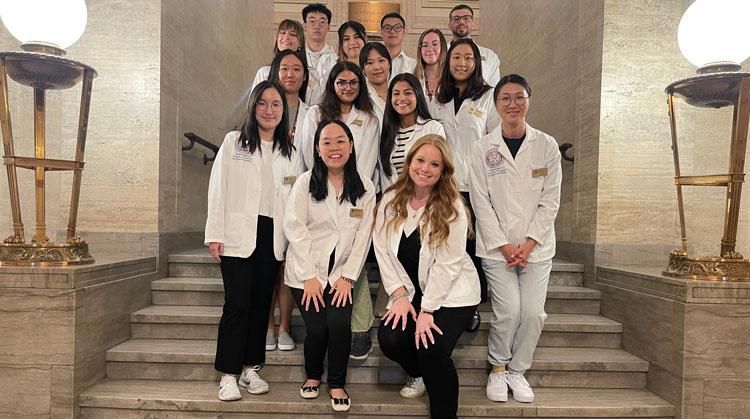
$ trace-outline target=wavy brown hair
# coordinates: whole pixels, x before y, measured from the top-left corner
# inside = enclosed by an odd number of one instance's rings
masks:
[[[414,192],[414,185],[408,169],[417,151],[424,145],[433,145],[442,153],[443,170],[439,180],[434,186],[423,213],[420,219],[420,236],[423,242],[435,247],[446,244],[450,230],[450,223],[458,217],[458,209],[455,205],[458,199],[463,203],[454,175],[455,168],[447,141],[441,135],[429,134],[418,139],[411,148],[406,157],[405,167],[398,179],[386,192],[393,190],[395,194],[392,200],[387,203],[384,209],[387,215],[391,210],[395,215],[384,227],[394,229],[405,221],[407,217],[407,206]],[[465,211],[468,219],[468,211],[464,203],[461,210]],[[425,236],[428,225],[430,232],[429,238]],[[471,234],[471,225],[467,234]]]
[[[437,64],[441,74],[447,60],[447,52],[448,46],[444,35],[438,28],[432,28],[424,31],[420,36],[417,45],[417,66],[415,67],[414,74],[419,80],[425,77],[425,63],[422,57],[422,52],[421,54],[423,40],[428,34],[433,33],[437,34],[439,38],[440,48],[440,52]]]

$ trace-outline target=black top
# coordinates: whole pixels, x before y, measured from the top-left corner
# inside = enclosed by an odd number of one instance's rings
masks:
[[[419,254],[421,247],[421,241],[418,227],[407,237],[404,231],[401,238],[398,249],[397,257],[400,263],[401,263],[415,288],[415,294],[412,300],[412,304],[418,312],[421,303],[422,293],[419,283],[418,274],[419,258]]]
[[[454,104],[454,114],[457,114],[463,102],[466,98],[462,96],[459,89],[458,88],[454,88],[453,102]]]
[[[513,158],[515,159],[516,155],[520,148],[526,136],[526,132],[522,137],[518,138],[510,138],[503,136],[503,138]]]

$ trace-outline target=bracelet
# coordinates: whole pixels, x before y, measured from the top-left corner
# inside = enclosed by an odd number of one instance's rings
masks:
[[[425,309],[420,309],[420,313],[423,314],[427,314],[432,316],[433,314],[433,312],[424,310]]]
[[[406,297],[410,294],[406,290],[396,296],[392,296],[390,297],[393,302],[401,298]]]
[[[353,280],[349,278],[345,277],[342,276],[341,278],[343,279],[351,285],[353,285]]]

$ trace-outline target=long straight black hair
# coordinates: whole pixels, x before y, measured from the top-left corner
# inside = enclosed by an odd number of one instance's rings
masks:
[[[383,118],[383,124],[381,132],[380,151],[381,167],[385,175],[391,176],[393,172],[390,162],[390,157],[395,145],[395,141],[400,127],[401,116],[395,110],[392,104],[392,92],[396,83],[400,81],[406,81],[414,91],[417,103],[415,111],[418,117],[427,120],[432,119],[420,82],[415,76],[409,73],[402,73],[394,77],[389,86]]]
[[[288,133],[288,108],[284,91],[277,83],[266,80],[259,83],[253,90],[248,101],[248,108],[238,141],[243,149],[246,149],[253,153],[257,150],[260,154],[260,141],[259,128],[256,116],[256,112],[257,104],[265,90],[270,89],[275,89],[279,94],[281,98],[283,109],[281,120],[274,130],[274,140],[273,149],[279,149],[284,157],[291,158],[292,146]]]
[[[447,52],[446,65],[443,67],[437,99],[441,103],[447,103],[455,99],[467,99],[478,100],[486,91],[493,89],[485,83],[482,74],[482,66],[481,53],[478,47],[471,38],[462,38],[452,42]],[[475,65],[473,73],[467,82],[467,86],[459,96],[455,98],[455,80],[450,71],[450,62],[452,53],[459,45],[469,45],[473,52]]]
[[[279,78],[279,72],[281,64],[281,60],[287,56],[292,55],[299,59],[302,65],[304,74],[302,85],[298,94],[300,98],[304,103],[309,79],[309,70],[307,64],[305,52],[299,51],[285,50],[283,51],[279,51],[275,56],[271,64],[269,76],[269,81],[275,82],[281,85]]]
[[[353,143],[353,136],[350,130],[346,124],[338,119],[332,120],[324,120],[319,124],[314,137],[314,160],[309,188],[310,193],[316,201],[321,201],[325,200],[328,194],[327,180],[328,169],[318,151],[318,146],[320,141],[321,131],[328,125],[335,124],[341,127],[352,144],[352,151],[344,167],[344,181],[342,193],[340,197],[340,202],[349,201],[356,206],[356,201],[365,194],[365,188],[356,167],[356,156]]]
[[[320,107],[321,120],[330,120],[339,119],[341,115],[341,101],[335,91],[335,81],[339,74],[344,71],[350,71],[354,73],[359,82],[359,92],[353,103],[354,108],[368,113],[373,115],[373,105],[370,99],[363,72],[359,66],[347,61],[340,61],[333,66],[325,86],[323,97]]]

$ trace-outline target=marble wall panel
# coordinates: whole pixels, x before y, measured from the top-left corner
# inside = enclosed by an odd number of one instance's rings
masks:
[[[0,417],[7,418],[49,418],[51,414],[51,403],[49,395],[51,390],[50,368],[37,365],[8,365],[0,362],[0,412]]]
[[[706,380],[703,383],[703,400],[702,419],[737,419],[746,418],[750,408],[750,398],[747,397],[750,392],[750,380],[746,379],[718,379]]]

